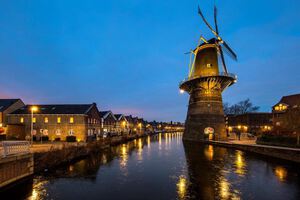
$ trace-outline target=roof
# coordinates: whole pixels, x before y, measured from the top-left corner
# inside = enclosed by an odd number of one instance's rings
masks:
[[[0,112],[3,112],[4,111],[9,107],[21,99],[0,99]]]
[[[117,120],[115,116],[112,112],[113,111],[100,111],[99,113],[101,118],[105,119],[106,118],[111,114],[115,120]]]
[[[281,99],[276,105],[280,103],[286,104],[290,106],[300,105],[300,94],[293,94],[295,95],[283,96]]]
[[[122,114],[114,114],[114,116],[115,116],[117,120],[119,120],[123,117],[125,116]],[[126,117],[125,118],[127,121]]]
[[[100,111],[99,113],[101,118],[105,116],[112,111]]]
[[[54,104],[50,105],[33,105],[38,107],[38,111],[34,113],[39,114],[85,114],[90,110],[92,106],[96,106],[96,104]],[[31,109],[32,105],[27,105],[11,113],[12,114],[30,114],[31,112],[30,107]]]
[[[128,122],[132,122],[133,120],[132,116],[130,114],[129,116],[125,116],[125,117]]]

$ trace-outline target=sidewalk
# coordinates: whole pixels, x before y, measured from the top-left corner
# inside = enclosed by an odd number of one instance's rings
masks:
[[[295,148],[279,146],[264,145],[256,144],[256,141],[254,140],[240,140],[242,141],[236,140],[232,140],[225,143],[231,144],[234,144],[250,146],[259,147],[269,148],[278,149],[286,150],[299,151],[300,153],[300,148]],[[217,141],[216,141],[214,142],[219,142]]]
[[[30,148],[31,153],[47,152],[48,151],[53,150],[57,150],[61,149],[65,147],[76,146],[84,146],[87,144],[85,143],[77,143],[59,142],[54,142],[52,143],[42,143],[44,144],[38,143],[34,143]]]

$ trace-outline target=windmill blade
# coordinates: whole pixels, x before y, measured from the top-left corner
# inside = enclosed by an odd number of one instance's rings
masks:
[[[199,6],[198,7],[198,12],[204,22],[216,37],[219,37],[215,30],[214,30],[205,18]]]
[[[224,56],[223,51],[221,46],[219,46],[219,49],[222,63],[223,69],[225,74],[227,75],[228,73],[226,65]]]
[[[235,53],[229,46],[225,41],[220,42],[224,45],[224,50],[226,50],[226,51],[230,57],[231,57],[235,60],[237,61],[237,55]]]
[[[214,6],[214,20],[216,33],[219,35],[218,25],[217,20],[217,8],[218,7]]]

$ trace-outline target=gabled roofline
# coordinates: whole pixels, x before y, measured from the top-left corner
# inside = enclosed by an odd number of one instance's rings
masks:
[[[113,111],[105,111],[103,112],[108,112],[101,118],[106,119],[109,115],[110,113],[116,121],[117,120],[113,113],[111,112]]]

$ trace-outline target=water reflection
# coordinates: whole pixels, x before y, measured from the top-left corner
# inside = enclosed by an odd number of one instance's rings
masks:
[[[299,199],[299,168],[294,169],[291,165],[282,165],[277,162],[273,163],[265,158],[250,155],[244,152],[215,146],[183,142],[181,133],[159,134],[155,136],[137,139],[131,142],[110,148],[98,154],[91,155],[87,158],[34,178],[33,182],[13,189],[8,199],[97,199],[101,198],[106,199],[181,199],[264,199],[268,197],[275,199]],[[1,193],[1,200],[6,198]],[[15,191],[20,191],[17,195]]]
[[[242,176],[245,175],[246,171],[246,163],[244,157],[244,153],[241,151],[237,150],[236,153],[236,157],[235,161],[236,171],[235,171],[238,175]]]
[[[211,161],[212,159],[213,161],[214,150],[213,149],[213,145],[207,145],[205,148],[205,155],[207,159]]]
[[[126,144],[124,144],[122,145],[120,151],[121,149],[120,156],[120,167],[123,169],[125,169],[127,165],[128,157],[128,152],[127,154],[128,148]]]
[[[278,178],[279,180],[283,182],[284,181],[286,180],[287,175],[287,171],[284,167],[280,166],[277,166],[275,169],[275,174]]]
[[[187,180],[185,176],[180,176],[177,184],[175,185],[177,185],[177,189],[178,195],[180,199],[185,199],[187,191]]]
[[[289,176],[287,168],[280,165],[275,167],[270,161],[268,162],[256,155],[249,155],[246,158],[246,153],[238,150],[228,149],[206,145],[202,145],[189,142],[184,142],[185,155],[187,160],[188,174],[190,182],[187,193],[186,199],[205,199],[264,199],[268,198],[277,199],[299,199],[300,196],[299,191],[300,186],[298,178],[299,176],[299,168],[291,166],[289,171],[293,171],[293,175]],[[290,183],[293,183],[293,187],[289,184],[284,185],[279,183],[276,179],[282,183],[287,181],[288,177],[290,177]]]

